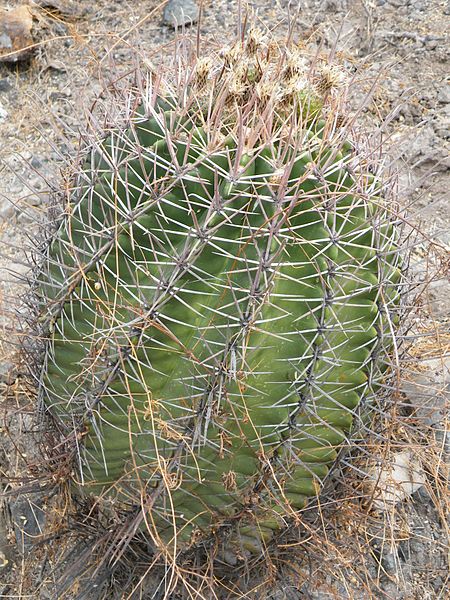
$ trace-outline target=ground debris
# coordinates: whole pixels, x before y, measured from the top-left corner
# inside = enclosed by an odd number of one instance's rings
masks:
[[[394,448],[369,448],[371,464],[385,453],[392,458],[403,449],[418,456],[429,483],[387,510],[366,509],[367,493],[358,498],[362,476],[355,471],[355,486],[341,488],[343,498],[349,490],[349,501],[322,498],[326,515],[305,538],[293,531],[292,541],[280,550],[280,562],[296,575],[291,580],[283,573],[273,584],[259,586],[251,597],[263,600],[297,600],[301,598],[357,600],[384,598],[407,600],[446,597],[447,580],[445,514],[448,484],[442,447],[446,414],[441,359],[448,353],[448,345],[442,343],[442,328],[448,330],[449,298],[447,273],[439,280],[430,281],[428,293],[432,318],[415,348],[414,358],[424,369],[412,374],[409,361],[399,386],[401,415],[389,426],[405,422],[406,434]],[[385,135],[391,136],[391,153],[399,160],[409,188],[403,195],[410,208],[409,218],[421,226],[433,240],[448,243],[450,217],[448,197],[448,166],[445,162],[449,111],[446,64],[449,56],[443,14],[450,14],[450,2],[439,0],[427,0],[425,11],[420,0],[395,4],[382,0],[358,2],[313,0],[303,4],[292,38],[318,46],[318,50],[335,47],[352,64],[357,55],[368,71],[357,69],[358,78],[369,87],[384,68],[388,77],[368,110],[385,119],[400,101],[402,109],[389,117]],[[61,156],[56,149],[56,129],[66,143],[85,118],[76,101],[81,97],[96,98],[104,86],[97,69],[108,46],[114,49],[110,54],[125,73],[133,61],[133,45],[123,32],[128,28],[142,47],[142,57],[157,65],[169,55],[167,44],[174,36],[172,22],[162,27],[162,3],[156,2],[37,0],[28,3],[33,11],[33,32],[37,57],[27,69],[16,68],[16,60],[6,64],[1,55],[12,51],[0,48],[0,101],[7,115],[0,125],[0,160],[8,161],[25,147],[48,175],[59,172]],[[58,505],[47,512],[46,532],[56,540],[30,546],[24,557],[20,555],[22,537],[9,518],[7,539],[0,512],[0,597],[63,598],[62,591],[53,587],[59,559],[70,567],[72,558],[64,544],[72,546],[74,563],[87,554],[82,542],[61,534],[59,527],[70,523],[65,506],[66,495],[58,492],[53,499]],[[0,308],[0,347],[8,358],[12,353],[12,311],[23,288],[17,283],[10,283],[10,272],[19,273],[29,235],[41,221],[20,223],[21,198],[26,192],[21,180],[30,178],[31,169],[0,170]],[[236,3],[220,0],[202,3],[201,33],[205,43],[234,35],[236,24]],[[287,1],[257,0],[258,18],[265,27],[284,29],[287,19]],[[12,436],[33,463],[40,462],[28,425],[23,434],[22,417],[18,413]],[[22,460],[5,432],[0,437],[5,446],[3,463],[14,476]],[[428,281],[432,254],[428,242],[410,241],[421,249],[417,267]],[[113,578],[115,588],[97,593],[97,581],[87,578],[88,597],[107,599],[120,596],[117,580]],[[2,403],[10,412],[20,392],[14,389]],[[141,557],[134,554],[123,575],[127,578]],[[0,368],[0,389],[14,378]],[[16,521],[20,527],[27,515],[16,505]],[[148,597],[153,597],[157,584],[148,586]],[[70,87],[71,96],[53,93]],[[335,41],[335,31],[342,31],[341,40]],[[37,526],[33,515],[26,526]],[[157,11],[149,18],[150,9],[157,5]],[[8,496],[8,509],[16,499]],[[439,332],[439,344],[435,341],[434,330]],[[26,0],[1,5],[26,4]],[[91,526],[99,524],[95,514]],[[368,472],[364,461],[362,477]]]

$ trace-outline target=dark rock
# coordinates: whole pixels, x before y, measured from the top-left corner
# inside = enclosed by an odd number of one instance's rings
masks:
[[[42,167],[42,163],[40,159],[36,157],[33,157],[31,160],[31,166],[35,168],[35,169],[39,169]]]
[[[54,90],[49,93],[49,100],[53,101],[57,101],[71,96],[71,90],[68,88],[61,90]]]
[[[199,10],[195,0],[169,0],[169,1],[164,10],[163,17],[164,24],[171,26],[175,29],[179,27],[190,25],[198,21]]]
[[[382,563],[384,568],[388,574],[394,574],[397,572],[399,563],[399,557],[397,552],[394,548],[394,552],[387,552],[382,555]]]
[[[12,89],[12,85],[11,84],[7,78],[2,78],[4,79],[0,79],[0,92],[7,92],[11,90]]]

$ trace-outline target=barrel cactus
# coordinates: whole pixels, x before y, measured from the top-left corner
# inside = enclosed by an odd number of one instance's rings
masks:
[[[175,76],[164,80],[153,71],[126,124],[114,126],[88,147],[74,178],[61,221],[48,243],[44,260],[37,278],[41,332],[46,341],[40,384],[41,402],[74,450],[73,491],[114,505],[123,511],[142,506],[139,526],[156,546],[172,553],[225,531],[236,552],[258,552],[321,488],[342,447],[349,445],[361,411],[366,412],[385,377],[395,333],[399,294],[398,230],[378,157],[370,156],[345,112],[346,83],[343,71],[318,59],[311,61],[295,44],[279,44],[252,28],[245,39],[206,58],[194,58],[178,66]]]

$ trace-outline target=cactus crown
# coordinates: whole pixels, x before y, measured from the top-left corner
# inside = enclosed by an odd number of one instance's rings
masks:
[[[368,404],[382,382],[393,337],[399,278],[396,225],[390,214],[378,162],[352,143],[350,126],[342,128],[346,77],[337,67],[314,66],[298,47],[280,45],[252,28],[246,39],[209,57],[186,62],[165,85],[155,72],[127,126],[116,126],[89,148],[60,225],[49,244],[46,261],[39,276],[43,330],[47,338],[40,392],[44,403],[75,448],[77,469],[73,487],[84,493],[107,498],[123,511],[142,504],[141,520],[156,546],[174,551],[222,528],[234,531],[229,540],[241,551],[258,552],[285,520],[315,496],[352,429],[358,407]]]

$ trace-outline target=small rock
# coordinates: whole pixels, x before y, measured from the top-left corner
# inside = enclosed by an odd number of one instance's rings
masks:
[[[53,91],[49,93],[49,100],[54,101],[60,100],[62,99],[71,97],[72,93],[69,87],[65,89],[59,90],[53,90]]]
[[[369,476],[368,486],[374,499],[374,506],[379,509],[388,511],[397,503],[408,498],[421,487],[426,483],[426,477],[419,459],[414,456],[413,452],[406,450],[387,458],[384,463],[371,469]]]
[[[447,383],[450,377],[450,358],[444,358],[440,359],[428,359],[420,362],[421,369],[416,372],[412,372],[408,374],[408,380],[403,379],[401,383],[401,390],[406,396],[414,412],[412,417],[421,421],[424,425],[429,426],[437,425],[445,419],[446,409],[450,395],[450,390]],[[448,290],[445,297],[448,298]]]
[[[444,278],[430,282],[428,290],[428,296],[430,311],[434,318],[440,319],[448,317],[449,311],[450,285],[448,278]],[[448,368],[450,370],[450,364]],[[450,372],[447,374],[450,376]]]
[[[12,89],[12,85],[11,84],[7,78],[2,78],[4,79],[0,79],[0,92],[7,92],[11,90]]]
[[[393,551],[388,551],[382,554],[382,562],[383,566],[387,573],[391,574],[395,574],[398,570],[400,561],[399,558],[398,553],[394,547]]]
[[[4,9],[0,9],[0,62],[16,62],[28,58],[33,50],[29,47],[34,43],[31,35],[32,23],[32,16],[29,7],[25,6],[18,6],[17,8],[9,10]]]
[[[444,139],[445,140],[449,140],[450,138],[450,128],[447,127],[449,126],[445,126],[437,125],[435,129],[438,136]]]
[[[445,15],[450,15],[450,1],[448,1],[445,7],[443,12],[444,12]]]
[[[427,41],[427,47],[429,50],[433,50],[436,49],[439,44],[439,41],[435,39],[430,39],[432,40]]]
[[[321,4],[321,8],[324,12],[328,11],[329,12],[338,12],[344,10],[346,10],[348,4],[346,0],[323,0]]]
[[[9,201],[7,200],[1,203],[0,204],[0,223],[6,221],[12,217],[13,217],[16,211],[16,206]],[[3,379],[4,375],[3,373],[0,373],[0,381]]]
[[[444,168],[447,168],[442,159],[442,149],[438,147],[435,133],[431,123],[428,124],[421,127],[416,127],[410,131],[414,134],[408,141],[408,144],[405,144],[405,151],[409,164],[413,164],[416,168],[420,165],[426,164],[441,163]]]
[[[8,385],[13,383],[17,376],[17,369],[16,365],[5,357],[0,364],[0,383],[5,383]],[[8,204],[12,209],[12,213],[14,213],[14,205]],[[3,212],[4,211],[0,210],[0,218],[4,217],[3,216]]]
[[[8,112],[3,108],[1,104],[0,105],[0,124],[6,121],[7,117],[8,117]]]
[[[46,69],[50,69],[56,71],[64,72],[68,69],[67,68],[64,62],[60,60],[56,59],[52,59],[47,62],[45,66]]]
[[[437,98],[440,103],[445,104],[449,104],[450,102],[450,83],[445,82],[442,88],[439,91]]]
[[[169,0],[169,1],[164,10],[163,19],[164,24],[168,25],[176,29],[183,26],[187,26],[197,22],[199,13],[199,9],[195,0]]]
[[[40,159],[36,157],[32,157],[31,162],[31,166],[36,169],[38,169],[42,168],[42,163]]]

